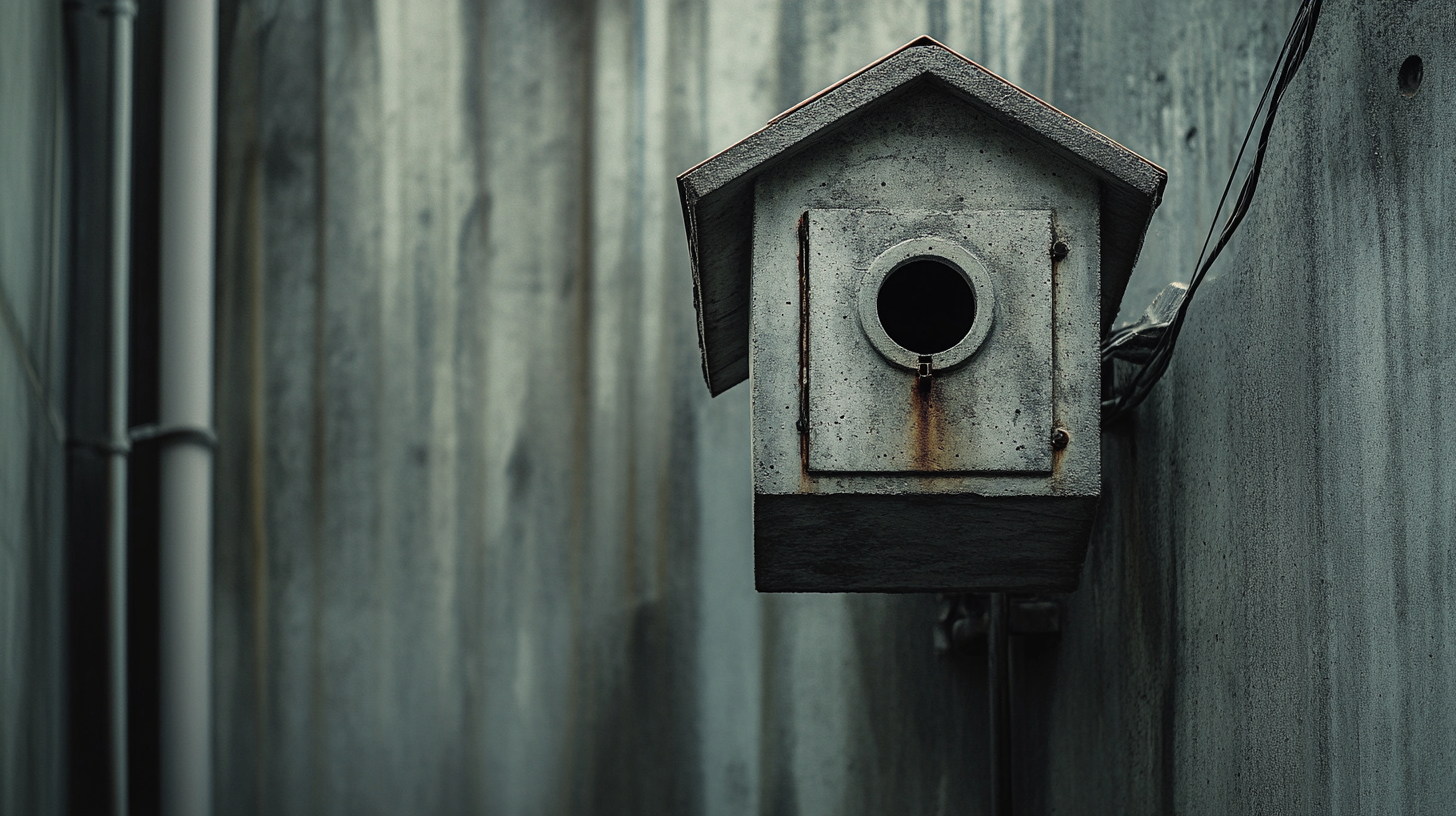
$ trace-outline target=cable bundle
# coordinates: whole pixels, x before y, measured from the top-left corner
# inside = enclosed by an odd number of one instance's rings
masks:
[[[1186,290],[1179,284],[1173,284],[1161,294],[1140,321],[1111,333],[1102,346],[1103,363],[1119,358],[1140,365],[1136,372],[1103,403],[1103,425],[1110,425],[1125,416],[1141,404],[1167,369],[1193,297],[1209,269],[1229,242],[1249,211],[1260,177],[1271,132],[1283,96],[1309,49],[1323,0],[1302,0],[1242,143]],[[1211,251],[1208,246],[1247,147],[1262,113],[1264,120],[1252,166],[1244,180],[1237,198]]]

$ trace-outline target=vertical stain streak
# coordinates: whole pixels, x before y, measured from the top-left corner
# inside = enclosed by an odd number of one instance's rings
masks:
[[[1050,339],[1053,383],[1058,382],[1059,366],[1059,322],[1056,317],[1059,274],[1064,260],[1058,258],[1054,250],[1059,237],[1057,231],[1055,214],[1053,214],[1049,227],[1046,246],[1047,257],[1051,258],[1050,271],[1050,295],[1052,300],[1051,311],[1053,318],[1050,325]],[[1065,446],[1061,448],[1052,447],[1052,486],[1055,491],[1060,491],[1064,485],[1064,473],[1063,464],[1066,450]],[[1058,428],[1063,428],[1063,418],[1056,415],[1058,402],[1053,402],[1052,428],[1046,430],[1054,432]],[[1099,380],[1095,393],[1102,393],[1102,385]],[[1038,441],[1049,444],[1052,440],[1048,437]],[[1099,182],[1099,200],[1103,193]],[[1099,365],[1097,371],[1100,377],[1102,369]],[[1099,326],[1107,324],[1099,322]]]
[[[642,394],[637,373],[645,355],[643,323],[639,312],[619,358],[625,377],[626,404],[634,411],[626,423],[624,516],[622,536],[623,546],[623,608],[631,615],[638,602],[638,556],[639,504],[638,465],[641,449],[638,432],[637,407]],[[634,114],[631,119],[629,199],[640,213],[648,210],[644,189],[646,153],[646,111],[648,104],[646,82],[646,10],[641,0],[631,4],[632,24],[627,39],[633,65],[631,103]],[[644,265],[643,224],[635,218],[630,230],[628,257],[640,268]],[[625,313],[634,308],[643,309],[643,275],[638,275],[630,289],[634,296],[626,299],[620,308]]]
[[[263,759],[268,749],[269,697],[268,692],[269,610],[269,553],[267,527],[266,429],[264,314],[262,183],[261,179],[262,157],[255,143],[245,159],[247,208],[245,228],[248,236],[247,256],[248,318],[248,396],[249,410],[248,465],[250,522],[252,537],[252,616],[255,708],[254,733],[256,754],[254,763],[255,807],[259,813],[263,813],[267,779]]]
[[[1412,341],[1414,334],[1401,328],[1420,322],[1412,320],[1413,273],[1409,264],[1410,253],[1408,225],[1412,224],[1405,195],[1395,195],[1392,208],[1376,207],[1383,272],[1382,318],[1389,340],[1385,377],[1388,382],[1412,384],[1419,378],[1411,363],[1421,358]],[[1392,513],[1389,524],[1390,598],[1396,611],[1393,637],[1395,654],[1408,655],[1419,651],[1411,646],[1413,627],[1419,625],[1411,610],[1411,552],[1421,540],[1418,509],[1415,513]],[[1419,461],[1419,449],[1411,450],[1402,431],[1405,420],[1403,408],[1391,399],[1385,407],[1385,437],[1390,440],[1386,453],[1385,482],[1394,496],[1409,497],[1412,488],[1403,483],[1408,463]],[[1411,735],[1415,733],[1411,701],[1413,694],[1412,679],[1405,663],[1396,661],[1390,667],[1393,703],[1400,713],[1396,733]],[[1398,740],[1393,762],[1398,765],[1405,787],[1392,784],[1400,794],[1409,795],[1417,762],[1412,749],[1413,739]],[[1407,191],[1413,188],[1406,177],[1402,154],[1391,146],[1386,174],[1395,190]],[[1378,157],[1382,146],[1391,135],[1375,135]]]
[[[585,4],[578,34],[584,41],[580,50],[577,79],[581,96],[578,171],[581,186],[577,198],[577,279],[575,289],[575,330],[572,366],[575,390],[572,403],[572,464],[569,529],[569,647],[563,767],[576,776],[580,760],[578,746],[585,741],[576,733],[580,723],[584,642],[581,619],[583,613],[582,586],[582,561],[586,530],[590,458],[591,352],[592,319],[594,167],[596,29],[596,0]],[[574,793],[570,785],[562,785],[560,806],[563,812],[571,810]]]
[[[624,467],[623,526],[622,534],[623,550],[622,560],[623,608],[630,610],[637,604],[637,535],[638,531],[637,514],[638,497],[637,480],[637,457],[638,441],[635,424],[629,420],[627,430],[626,450]],[[628,405],[635,404],[636,389],[629,384],[626,389],[628,393]]]
[[[641,104],[637,111],[640,172],[636,174],[643,193],[642,213],[655,213],[663,192],[656,180],[670,175],[663,173],[664,148],[671,143],[671,129],[663,115],[671,109],[673,91],[664,70],[671,65],[670,48],[673,10],[670,4],[639,0],[637,29],[640,44],[636,61],[638,94]],[[654,601],[654,637],[664,638],[667,626],[667,576],[670,524],[673,435],[677,429],[670,418],[673,414],[673,378],[655,378],[659,385],[650,392],[655,426],[651,431],[652,471],[652,570],[650,594]],[[654,327],[650,357],[661,372],[672,371],[671,360],[675,357],[670,330],[662,328],[670,321],[667,297],[671,288],[661,276],[667,264],[661,254],[664,232],[657,226],[659,222],[650,216],[642,219],[637,232],[642,236],[641,254],[644,276],[640,302],[644,312],[642,324]]]
[[[927,27],[929,35],[936,40],[943,42],[947,41],[947,5],[946,0],[927,0]]]
[[[479,260],[478,279],[469,289],[469,297],[461,299],[459,307],[474,320],[482,320],[481,291],[487,289],[490,270],[485,260],[490,230],[490,158],[486,133],[491,101],[487,79],[492,45],[489,9],[468,0],[462,0],[462,16],[473,23],[461,26],[464,58],[462,108],[474,172],[474,197],[461,238],[461,280],[471,280],[464,272],[471,260]],[[487,689],[483,689],[486,605],[479,600],[458,605],[461,664],[459,671],[462,693],[461,717],[464,748],[461,765],[466,770],[462,794],[473,808],[482,809],[488,797],[488,785],[483,779],[487,755],[479,737],[485,717]],[[462,579],[489,585],[490,504],[485,501],[463,502],[470,534],[462,538],[463,550],[472,556],[469,571],[462,571]],[[456,487],[475,484],[482,495],[488,495],[494,483],[478,424],[471,422],[474,452],[469,479],[462,479]],[[472,361],[488,359],[485,348],[491,331],[485,324],[472,336],[473,353],[460,355]],[[458,405],[489,403],[475,390],[471,400],[461,400]],[[475,242],[467,252],[465,241]],[[470,388],[481,388],[472,381]]]
[[[1056,40],[1055,17],[1056,0],[1045,0],[1045,50],[1046,54],[1044,72],[1045,78],[1043,99],[1049,104],[1055,105],[1054,95],[1055,85]]]
[[[799,277],[799,397],[797,428],[799,437],[801,468],[799,476],[801,492],[813,492],[813,483],[809,475],[809,413],[808,396],[809,362],[809,256],[807,211],[799,219],[797,227],[798,246],[797,261]]]
[[[61,194],[65,184],[69,163],[64,157],[66,120],[68,105],[64,94],[52,93],[52,108],[51,137],[47,140],[51,183],[50,211],[47,215],[45,275],[45,301],[52,331],[47,332],[45,359],[45,400],[46,418],[57,443],[63,444],[66,437],[64,412],[52,396],[56,385],[56,362],[63,351],[64,320],[67,256],[63,246],[68,237],[68,196]]]
[[[786,110],[798,103],[802,97],[802,66],[806,40],[802,0],[781,0],[779,7],[777,55],[777,101],[779,110]]]
[[[325,812],[326,752],[323,713],[324,705],[323,624],[322,617],[324,605],[323,563],[326,468],[326,420],[324,379],[327,372],[325,323],[326,319],[328,211],[327,190],[327,38],[328,26],[326,0],[316,0],[314,19],[316,100],[315,231],[315,275],[313,343],[311,455],[312,515],[310,639],[310,706],[308,714],[310,738],[310,810],[316,813]]]
[[[778,652],[780,648],[778,622],[781,614],[778,595],[760,595],[758,680],[759,688],[759,713],[757,756],[760,793],[760,812],[767,810],[772,801],[765,794],[776,793],[779,787],[778,778],[782,772],[777,749],[780,735],[777,729],[790,720],[789,712],[778,712],[778,699],[774,693]]]
[[[939,383],[933,376],[928,387],[922,387],[917,375],[908,379],[911,398],[910,439],[912,466],[916,471],[932,471],[946,469],[941,461],[943,425],[943,414],[937,405],[935,398]]]

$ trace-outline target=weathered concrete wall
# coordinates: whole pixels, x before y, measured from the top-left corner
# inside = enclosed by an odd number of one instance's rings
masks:
[[[928,646],[934,601],[920,598],[759,598],[752,592],[746,392],[709,403],[698,376],[691,299],[672,175],[758,126],[781,107],[926,30],[925,8],[884,9],[881,17],[845,14],[861,30],[835,55],[812,56],[796,41],[815,10],[766,6],[464,6],[408,4],[237,5],[225,16],[224,114],[218,576],[219,802],[224,812],[747,812],[762,809],[881,812],[897,803],[927,811],[978,802],[985,763],[979,668],[939,661]]]
[[[62,430],[65,382],[62,372],[61,272],[59,138],[61,91],[60,4],[6,2],[0,13],[0,208],[0,814],[58,813],[63,793],[64,634],[62,608],[64,434]]]
[[[770,115],[922,33],[930,33],[1166,167],[1171,181],[1124,306],[1135,314],[1168,279],[1184,278],[1295,4],[1118,0],[466,3],[224,2],[220,257],[217,685],[220,813],[976,813],[986,808],[983,662],[932,654],[933,598],[909,596],[756,596],[752,590],[747,390],[709,401],[699,378],[687,264],[672,176],[763,124]],[[1449,298],[1437,287],[1450,195],[1450,26],[1437,2],[1330,0],[1315,47],[1289,99],[1257,209],[1243,239],[1196,309],[1173,372],[1131,428],[1107,441],[1104,521],[1059,644],[1018,643],[1025,812],[1429,811],[1449,796],[1453,650],[1443,619],[1450,495],[1441,397],[1451,392]],[[1395,93],[1394,72],[1408,51],[1426,56],[1426,85],[1409,100]]]
[[[1109,502],[1059,656],[1048,773],[1056,812],[1303,813],[1435,813],[1449,811],[1456,786],[1456,631],[1449,612],[1456,588],[1453,554],[1453,421],[1445,404],[1456,396],[1456,299],[1443,263],[1456,247],[1449,228],[1456,190],[1453,54],[1456,26],[1447,3],[1329,1],[1308,59],[1274,134],[1264,181],[1238,247],[1196,302],[1170,375],[1130,428],[1106,441]],[[1397,71],[1411,54],[1424,57],[1424,83],[1411,98],[1399,93]]]

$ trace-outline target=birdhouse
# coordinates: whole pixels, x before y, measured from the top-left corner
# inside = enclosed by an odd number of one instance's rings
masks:
[[[751,378],[755,567],[759,591],[1066,591],[1076,588],[1100,494],[1100,342],[1114,316],[1167,176],[1161,168],[929,38],[920,38],[801,103],[678,178],[692,261],[705,381],[713,395]]]

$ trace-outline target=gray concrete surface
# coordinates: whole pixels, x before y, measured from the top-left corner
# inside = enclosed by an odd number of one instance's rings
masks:
[[[63,802],[64,653],[62,599],[64,441],[62,351],[60,232],[60,11],[59,4],[6,3],[0,28],[0,171],[0,814],[57,813]]]
[[[1256,813],[1442,813],[1456,794],[1456,632],[1451,619],[1453,586],[1452,420],[1444,405],[1453,396],[1456,306],[1443,263],[1456,247],[1451,234],[1455,22],[1446,3],[1331,2],[1270,146],[1271,159],[1240,244],[1196,301],[1171,373],[1130,427],[1106,440],[1107,489],[1101,526],[1059,655],[1048,764],[1048,812],[1088,813],[1088,802],[1108,802],[1103,812]],[[1415,96],[1402,96],[1396,75],[1412,54],[1424,57],[1424,81]]]

